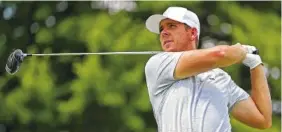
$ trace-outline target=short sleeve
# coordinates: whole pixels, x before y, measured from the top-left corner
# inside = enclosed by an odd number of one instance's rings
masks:
[[[173,82],[175,82],[174,76],[174,72],[179,59],[183,52],[163,52],[165,53],[160,53],[150,58],[146,64],[145,69],[146,78],[147,86],[152,89],[156,89],[159,92],[165,89],[171,85],[172,85]]]
[[[249,95],[245,90],[240,87],[230,78],[229,83],[228,87],[229,86],[228,92],[229,90],[229,104],[228,102],[229,106],[228,104],[229,111],[231,111],[233,107],[237,102],[247,99],[249,96]]]

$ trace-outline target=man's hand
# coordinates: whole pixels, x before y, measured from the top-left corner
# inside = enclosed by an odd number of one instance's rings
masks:
[[[256,49],[256,47],[247,45],[242,45],[246,50],[248,54],[247,54],[245,59],[243,60],[243,64],[247,66],[251,69],[255,68],[256,67],[261,64],[262,64],[262,61],[259,55],[252,54]]]
[[[246,45],[242,45],[245,49],[247,52],[247,53],[251,53],[250,54],[257,50],[258,49],[254,46]]]

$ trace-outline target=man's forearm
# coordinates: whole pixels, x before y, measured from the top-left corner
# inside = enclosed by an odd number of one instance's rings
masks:
[[[262,65],[259,65],[250,71],[251,73],[251,86],[252,84],[251,96],[256,105],[258,109],[264,117],[264,125],[266,126],[270,126],[272,122],[272,111],[271,98],[270,91],[268,85],[267,80],[265,76],[264,70]]]
[[[246,52],[244,48],[239,44],[235,44],[237,45],[227,46],[218,46],[218,48],[223,49],[219,51],[223,52],[222,55],[224,56],[217,60],[216,68],[217,67],[226,67],[242,61],[245,57],[246,56]]]
[[[226,67],[232,65],[241,61],[246,57],[246,50],[239,44],[238,44],[230,46],[228,45],[221,45],[206,49],[195,50],[185,51],[179,59],[178,63],[177,63],[174,75],[175,80],[176,79],[181,79],[196,75],[200,73],[202,73],[215,68]]]

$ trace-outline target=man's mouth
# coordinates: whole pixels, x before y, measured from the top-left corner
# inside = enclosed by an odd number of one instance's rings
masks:
[[[167,44],[174,41],[170,40],[167,40],[165,41],[164,41],[163,45],[165,46]]]

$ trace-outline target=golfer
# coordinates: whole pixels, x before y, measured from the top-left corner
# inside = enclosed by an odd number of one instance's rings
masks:
[[[196,14],[182,7],[170,7],[162,14],[151,15],[146,21],[146,26],[149,31],[159,34],[160,43],[162,48],[165,52],[157,54],[151,57],[146,64],[145,69],[146,80],[151,104],[158,127],[158,132],[231,132],[230,114],[236,119],[247,125],[255,128],[264,129],[271,127],[272,123],[272,113],[271,98],[261,59],[259,55],[251,54],[256,49],[254,46],[242,45],[238,43],[231,46],[225,45],[221,45],[206,49],[197,49],[199,41],[200,29],[200,25],[199,20]],[[251,84],[251,92],[250,95],[234,82],[228,73],[220,69],[221,68],[230,66],[237,63],[242,63],[250,68]]]

